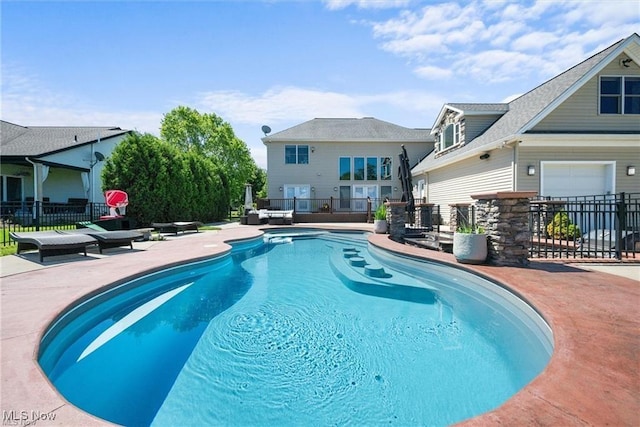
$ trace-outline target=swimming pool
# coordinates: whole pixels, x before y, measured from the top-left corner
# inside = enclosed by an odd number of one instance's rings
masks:
[[[553,348],[550,329],[533,309],[499,286],[453,268],[394,255],[369,246],[363,234],[312,232],[295,235],[276,234],[234,245],[233,254],[144,276],[89,298],[57,319],[43,337],[38,361],[61,394],[78,407],[113,422],[128,425],[186,425],[419,424],[446,425],[495,408],[534,378],[546,366]],[[363,258],[374,275],[363,274],[364,267],[352,266],[352,258]]]

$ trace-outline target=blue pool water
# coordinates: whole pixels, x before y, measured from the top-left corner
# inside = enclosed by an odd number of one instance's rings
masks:
[[[277,234],[235,245],[231,255],[145,276],[88,299],[56,320],[42,339],[39,361],[52,383],[70,402],[90,413],[121,425],[188,425],[447,425],[496,408],[540,373],[552,353],[551,330],[530,307],[495,284],[453,268],[393,255],[368,246],[364,235],[341,233],[304,233],[300,237]],[[363,267],[353,266],[350,258],[361,258],[379,277],[366,276]]]

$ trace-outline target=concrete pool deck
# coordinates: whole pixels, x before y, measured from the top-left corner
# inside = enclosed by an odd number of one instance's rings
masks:
[[[582,265],[535,261],[527,268],[479,266],[465,266],[455,263],[453,255],[400,244],[389,240],[387,235],[370,235],[370,243],[389,250],[463,267],[507,285],[536,308],[550,324],[554,333],[555,349],[550,362],[541,375],[497,409],[461,423],[469,426],[504,425],[595,425],[640,426],[640,264]],[[228,248],[224,241],[258,236],[259,227],[230,225],[219,231],[180,234],[159,242],[134,242],[134,249],[111,249],[101,256],[96,252],[87,257],[72,255],[47,258],[40,264],[35,253],[0,258],[1,294],[0,316],[1,370],[0,408],[5,426],[8,418],[19,421],[14,425],[61,426],[80,425],[84,426],[109,424],[82,411],[65,401],[53,388],[36,363],[37,347],[41,335],[57,314],[81,296],[123,278],[168,265],[212,256]],[[372,229],[368,224],[350,224],[339,228]],[[594,269],[601,268],[621,274],[611,274]]]

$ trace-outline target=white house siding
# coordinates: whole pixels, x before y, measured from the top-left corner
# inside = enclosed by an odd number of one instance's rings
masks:
[[[629,131],[640,132],[640,118],[636,115],[618,115],[610,114],[598,115],[599,101],[599,76],[622,76],[627,75],[640,76],[640,67],[634,62],[627,68],[619,66],[619,60],[627,57],[623,55],[613,61],[598,74],[590,80],[534,127],[531,132],[566,131],[584,132],[603,131],[612,132]]]
[[[481,160],[476,156],[429,172],[428,177],[429,188],[428,193],[428,202],[439,205],[443,222],[448,223],[450,210],[448,205],[458,203],[473,203],[472,194],[496,191],[512,191],[513,176],[512,171],[513,149],[506,148],[491,151],[489,160]],[[415,182],[421,177],[414,177]]]
[[[540,191],[541,170],[540,166],[542,161],[574,161],[615,162],[615,192],[632,192],[636,193],[640,192],[640,174],[633,176],[626,176],[627,165],[635,165],[640,173],[640,151],[637,147],[614,147],[605,151],[600,148],[592,147],[544,147],[540,148],[530,147],[521,147],[518,152],[519,164],[517,175],[517,191]],[[534,165],[536,169],[536,176],[527,176],[527,165]]]
[[[316,190],[311,193],[311,198],[339,198],[339,191],[333,191],[341,186],[365,185],[390,186],[397,189],[393,193],[393,198],[400,198],[402,194],[402,186],[397,173],[399,161],[398,156],[401,151],[401,143],[376,141],[340,142],[271,142],[267,143],[268,198],[273,199],[283,198],[283,192],[279,189],[288,184],[308,184]],[[378,172],[380,168],[380,157],[392,157],[392,180],[380,180],[379,172],[377,181],[343,181],[339,180],[339,157],[378,157]],[[285,164],[284,146],[295,145],[309,145],[309,164]],[[417,142],[404,142],[412,166],[425,156],[433,147],[433,143]]]

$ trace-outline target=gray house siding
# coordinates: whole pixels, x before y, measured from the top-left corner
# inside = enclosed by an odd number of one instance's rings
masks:
[[[599,76],[640,76],[640,67],[634,63],[630,64],[630,68],[620,67],[619,60],[627,56],[621,55],[607,66],[596,76],[589,81],[533,128],[530,132],[558,132],[562,131],[593,132],[602,131],[613,132],[640,132],[640,119],[639,115],[608,114],[602,115],[598,114],[599,96]]]
[[[488,128],[496,121],[501,117],[498,115],[473,115],[471,116],[465,116],[464,121],[465,122],[464,127],[465,132],[464,139],[466,143],[474,139],[481,134]]]
[[[339,198],[339,192],[333,189],[342,186],[366,185],[391,186],[393,190],[392,198],[400,198],[402,194],[402,188],[397,172],[399,160],[398,156],[401,151],[401,143],[377,141],[339,142],[302,142],[298,144],[309,146],[309,164],[285,164],[285,145],[296,145],[296,142],[290,142],[269,142],[267,151],[268,173],[268,198],[273,199],[285,198],[282,189],[285,185],[310,185],[313,189],[310,198]],[[378,172],[380,168],[380,157],[388,157],[392,158],[392,180],[382,180],[378,174],[378,180],[339,180],[339,157],[374,157],[378,159]],[[412,165],[416,163],[428,153],[433,147],[433,143],[419,142],[404,142],[405,147]]]
[[[640,192],[640,175],[627,176],[626,172],[629,165],[640,166],[640,149],[633,147],[614,147],[603,152],[602,148],[592,147],[544,147],[540,148],[529,147],[520,149],[518,153],[519,165],[517,175],[517,191],[540,191],[541,167],[541,162],[550,161],[565,161],[569,162],[580,161],[615,161],[615,192]],[[527,176],[527,165],[535,165],[537,174],[533,176]]]
[[[481,160],[477,157],[469,158],[460,162],[429,172],[427,180],[428,184],[428,202],[439,205],[443,222],[448,224],[450,211],[449,205],[459,203],[474,203],[469,195],[495,191],[511,191],[513,187],[512,165],[514,153],[513,149],[506,148],[501,150],[493,150],[490,154],[490,158],[486,160]],[[423,176],[414,177],[414,183],[423,178]]]

